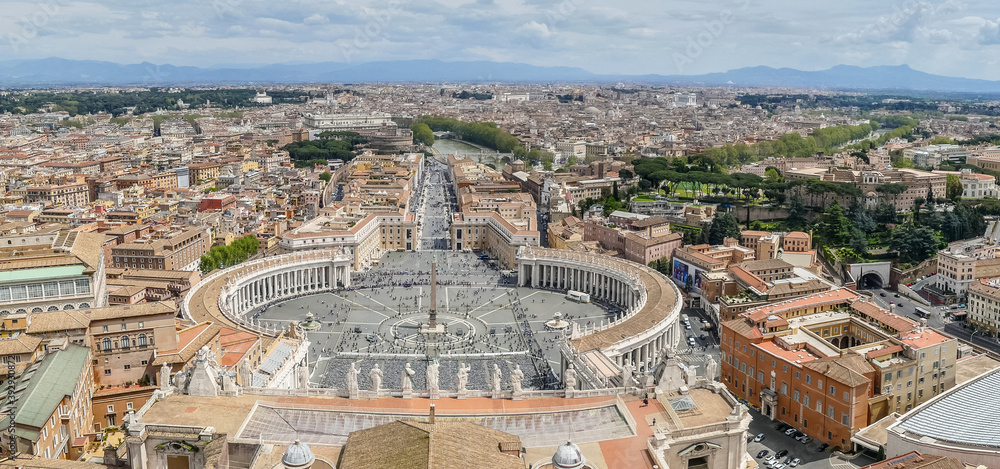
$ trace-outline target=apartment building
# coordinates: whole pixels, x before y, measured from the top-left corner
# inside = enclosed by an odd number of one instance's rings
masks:
[[[14,437],[18,452],[46,458],[75,460],[81,457],[85,448],[92,440],[86,437],[92,430],[91,392],[93,388],[90,350],[86,347],[67,345],[62,350],[53,350],[41,360],[32,364],[30,373],[23,373],[17,378],[13,434],[4,431],[0,439],[4,456],[9,455],[10,439]],[[10,428],[9,415],[5,415],[0,421],[4,428]]]
[[[461,212],[454,214],[450,230],[452,251],[470,250],[485,253],[498,260],[500,264],[511,270],[516,264],[516,251],[521,246],[539,246],[539,231],[533,230],[521,229],[497,213],[491,212],[478,213],[474,212]]]
[[[645,265],[663,258],[671,259],[676,249],[680,248],[683,242],[683,233],[671,231],[669,222],[665,218],[648,216],[615,211],[606,219],[590,219],[584,223],[584,241],[596,241],[604,249],[617,252],[619,257]]]
[[[976,327],[993,332],[1000,331],[1000,279],[993,278],[989,279],[980,279],[972,283],[968,290],[967,315],[967,321]]]
[[[200,163],[192,163],[187,165],[189,173],[189,182],[196,183],[217,179],[220,175],[222,165],[214,162],[204,162]]]
[[[168,189],[178,187],[177,172],[174,171],[159,173],[140,173],[128,174],[116,177],[114,180],[116,190],[121,190],[129,188],[133,186],[139,186],[148,190],[153,189]]]
[[[957,345],[955,340],[859,298],[851,290],[840,289],[783,301],[748,310],[735,319],[723,323],[721,329],[722,382],[738,397],[757,407],[769,418],[787,423],[817,440],[847,449],[854,433],[892,412],[904,412],[954,386]]]
[[[86,183],[72,183],[70,184],[51,184],[34,186],[30,186],[23,189],[25,200],[29,203],[44,203],[52,205],[71,207],[79,207],[87,205],[90,201],[90,192]]]
[[[930,292],[945,303],[960,302],[966,298],[969,287],[975,280],[1000,277],[1000,253],[996,246],[986,243],[985,238],[976,238],[969,240],[965,240],[952,243],[946,248],[938,252],[938,269]]]
[[[210,250],[212,243],[211,234],[203,228],[170,227],[162,230],[151,230],[146,236],[111,247],[112,265],[117,268],[124,268],[158,270],[197,270],[201,256]]]
[[[737,240],[732,238],[726,238],[723,245],[712,246],[707,244],[685,246],[675,250],[672,265],[672,277],[674,281],[696,293],[700,294],[702,290],[703,273],[718,272],[725,271],[729,266],[756,259],[754,251],[750,249],[739,245]]]
[[[916,147],[904,149],[902,153],[903,158],[912,160],[915,166],[922,167],[931,167],[936,168],[943,162],[957,162],[966,160],[972,153],[970,150],[958,145],[944,144],[938,145],[930,145],[922,147]]]
[[[997,186],[995,176],[984,174],[974,173],[969,169],[964,169],[960,172],[948,171],[935,171],[935,173],[958,176],[963,187],[962,197],[968,199],[997,198],[1000,191]]]
[[[343,212],[328,212],[310,220],[294,230],[282,234],[277,244],[281,252],[286,253],[299,251],[338,248],[345,249],[354,256],[352,268],[356,270],[366,269],[379,259],[384,252],[391,250],[414,250],[418,241],[416,235],[417,224],[413,213],[406,213],[404,209],[368,214],[361,212],[350,214]]]
[[[946,194],[946,175],[938,173],[905,168],[877,171],[862,171],[833,168],[815,168],[788,171],[785,176],[788,181],[811,179],[818,179],[826,181],[850,183],[858,187],[866,197],[866,201],[871,204],[877,203],[882,198],[900,210],[911,209],[916,198],[927,198],[929,193],[935,198],[943,198]],[[876,189],[887,182],[906,186],[906,191],[897,195],[880,195]],[[836,199],[843,206],[849,206],[850,198],[845,195]],[[799,194],[805,194],[802,187],[790,189]]]

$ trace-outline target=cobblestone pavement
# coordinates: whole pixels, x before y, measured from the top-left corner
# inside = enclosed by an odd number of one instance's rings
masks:
[[[605,305],[594,303],[579,304],[566,299],[564,293],[520,287],[510,278],[473,254],[444,251],[388,252],[375,268],[352,279],[354,289],[305,296],[288,300],[253,311],[257,320],[281,327],[293,322],[302,323],[311,311],[317,322],[307,335],[311,343],[309,356],[314,386],[343,387],[351,361],[360,371],[359,384],[363,390],[369,386],[369,371],[376,362],[383,371],[383,388],[399,388],[404,365],[410,362],[415,389],[424,389],[428,356],[437,355],[441,364],[439,382],[442,389],[454,389],[458,363],[463,362],[472,367],[468,389],[487,390],[494,363],[501,367],[503,388],[510,389],[509,376],[518,365],[525,375],[524,386],[531,390],[553,385],[560,375],[558,343],[574,322],[583,326],[611,318]],[[420,332],[420,326],[429,322],[431,262],[435,258],[438,263],[437,317],[447,333],[432,339]],[[558,315],[566,321],[565,328],[556,329],[547,324]]]

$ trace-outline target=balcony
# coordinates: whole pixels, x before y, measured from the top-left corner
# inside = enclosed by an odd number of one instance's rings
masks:
[[[143,345],[132,344],[127,347],[122,347],[116,344],[118,342],[112,342],[112,346],[108,348],[104,348],[101,342],[95,342],[95,351],[96,355],[105,355],[119,353],[125,353],[155,349],[155,341],[151,338]]]

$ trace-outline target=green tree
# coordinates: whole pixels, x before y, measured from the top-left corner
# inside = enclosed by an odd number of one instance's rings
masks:
[[[708,243],[714,245],[719,245],[723,244],[725,238],[732,238],[739,239],[741,231],[739,223],[735,216],[729,212],[717,214],[711,224],[708,237]]]
[[[920,262],[933,256],[938,250],[939,243],[934,230],[925,226],[921,226],[910,223],[898,228],[893,231],[889,250],[898,252],[901,260],[908,262]]]
[[[964,188],[958,175],[951,174],[947,175],[946,188],[946,197],[953,201],[958,201],[963,194]]]
[[[847,219],[838,203],[834,202],[831,206],[824,214],[818,228],[818,232],[823,239],[825,243],[831,246],[842,246],[846,245],[850,238],[850,230],[853,226],[849,219]]]
[[[898,213],[894,205],[888,203],[883,201],[878,205],[874,211],[873,217],[877,223],[883,224],[883,225],[896,223],[898,218]]]
[[[329,182],[332,178],[332,174],[328,171],[322,172],[319,176],[320,179],[326,182]]]
[[[868,255],[868,241],[866,232],[856,227],[852,227],[850,233],[850,237],[848,245],[852,250],[860,256],[864,256]]]
[[[433,146],[435,139],[432,129],[427,124],[423,123],[414,123],[410,129],[413,135],[413,139],[414,143],[422,143],[426,146]]]
[[[788,215],[786,221],[786,223],[790,229],[802,229],[806,224],[806,217],[807,210],[801,200],[797,195],[793,195],[789,200],[788,209]]]
[[[779,172],[776,168],[769,168],[765,173],[764,179],[768,182],[779,182],[781,176]]]
[[[627,169],[623,169],[619,171],[619,177],[623,180],[627,181],[632,179],[633,177],[634,179],[634,173],[631,171]]]
[[[603,213],[605,217],[609,216],[613,212],[617,210],[621,210],[623,206],[621,202],[613,195],[607,197],[603,203],[604,206]]]

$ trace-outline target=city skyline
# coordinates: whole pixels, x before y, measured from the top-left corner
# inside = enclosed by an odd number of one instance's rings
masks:
[[[635,74],[694,75],[762,65],[819,71],[841,64],[864,66],[907,64],[920,71],[947,76],[994,79],[1000,71],[1000,61],[992,58],[1000,48],[1000,20],[986,1],[912,1],[872,6],[854,0],[804,9],[787,1],[765,7],[749,0],[713,2],[681,2],[669,6],[629,0],[610,6],[580,0],[442,0],[418,5],[395,0],[324,4],[286,1],[279,6],[251,0],[221,0],[173,3],[168,6],[139,7],[125,2],[70,2],[66,0],[47,0],[43,2],[8,2],[1,23],[0,60],[59,58],[130,63],[148,62],[205,67],[237,67],[279,63],[343,62],[348,63],[426,59],[453,61],[477,60],[577,67],[599,74]]]

